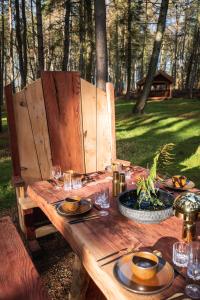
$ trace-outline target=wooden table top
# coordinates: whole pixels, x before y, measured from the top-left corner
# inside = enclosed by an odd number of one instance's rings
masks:
[[[159,224],[140,224],[126,218],[119,213],[116,199],[110,195],[111,205],[108,216],[82,223],[70,225],[68,221],[72,219],[59,216],[53,203],[70,195],[77,195],[86,197],[90,196],[102,188],[109,187],[111,193],[112,185],[112,178],[107,174],[101,176],[96,182],[89,184],[81,189],[68,192],[53,189],[52,185],[46,181],[34,183],[28,187],[28,194],[37,204],[47,216],[52,223],[69,243],[74,251],[80,258],[84,266],[88,273],[100,289],[109,300],[120,299],[120,300],[137,299],[166,299],[177,292],[182,292],[185,285],[185,280],[180,276],[176,276],[173,285],[161,293],[147,296],[135,294],[128,291],[121,286],[114,277],[113,272],[114,263],[101,267],[97,260],[113,252],[126,247],[136,247],[140,244],[140,249],[147,248],[151,250],[155,249],[161,251],[165,259],[171,262],[172,256],[172,246],[174,242],[181,240],[182,232],[182,221],[176,217],[172,217]],[[135,176],[144,171],[141,167],[135,172]],[[200,225],[198,222],[197,231],[200,235]],[[97,212],[94,207],[91,213]],[[132,187],[135,187],[134,182],[134,176]]]

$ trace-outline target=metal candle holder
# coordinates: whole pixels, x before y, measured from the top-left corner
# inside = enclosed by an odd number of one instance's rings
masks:
[[[174,202],[175,216],[179,218],[183,219],[183,227],[182,236],[183,240],[189,243],[190,242],[196,238],[196,222],[197,220],[200,216],[200,195],[193,193],[192,193],[187,192],[180,195],[176,198]]]

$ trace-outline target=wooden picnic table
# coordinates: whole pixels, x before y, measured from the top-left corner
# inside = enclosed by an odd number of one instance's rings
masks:
[[[71,299],[99,299],[118,300],[139,299],[166,299],[174,294],[178,292],[183,292],[186,283],[184,278],[180,275],[176,276],[171,286],[159,294],[150,295],[146,296],[133,293],[123,288],[114,277],[113,272],[114,262],[102,267],[100,265],[97,260],[113,252],[126,247],[135,247],[139,246],[140,249],[158,250],[162,252],[163,256],[168,262],[172,263],[172,246],[174,242],[181,240],[182,232],[182,221],[174,216],[166,220],[159,224],[140,224],[126,218],[119,213],[116,200],[110,193],[111,206],[108,216],[82,223],[69,225],[70,218],[63,217],[58,214],[55,207],[56,202],[68,196],[75,195],[86,197],[90,197],[103,188],[109,187],[112,194],[112,180],[109,174],[99,175],[99,179],[78,190],[73,190],[69,192],[62,190],[55,190],[49,182],[45,181],[37,182],[28,186],[28,194],[37,204],[70,245],[76,254],[74,274],[74,278],[70,295]],[[146,171],[141,168],[135,170],[134,174],[133,183],[128,188],[135,187],[134,180],[140,173]],[[88,274],[94,283],[89,284],[90,287],[86,295],[86,289],[89,279]],[[200,233],[200,224],[198,224],[197,232]],[[97,211],[93,207],[91,214]],[[104,294],[102,295],[99,290]]]

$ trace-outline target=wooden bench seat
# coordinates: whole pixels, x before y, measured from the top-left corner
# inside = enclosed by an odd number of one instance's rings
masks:
[[[41,282],[39,275],[30,258],[18,233],[14,225],[9,217],[4,217],[0,219],[0,299],[9,300],[36,300],[49,299],[48,295]]]

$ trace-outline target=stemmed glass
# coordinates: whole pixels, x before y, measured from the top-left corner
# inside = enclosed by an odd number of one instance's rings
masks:
[[[187,276],[195,281],[196,281],[200,280],[200,241],[194,241],[189,244],[188,264],[187,267]],[[188,284],[185,289],[186,295],[192,298],[193,299],[200,299],[200,285],[196,283],[192,283],[194,284]]]
[[[53,167],[52,165],[52,169],[51,172],[52,176],[55,180],[56,184],[55,188],[58,189],[62,188],[59,186],[58,185],[58,179],[62,176],[61,167],[58,165],[54,165]]]

